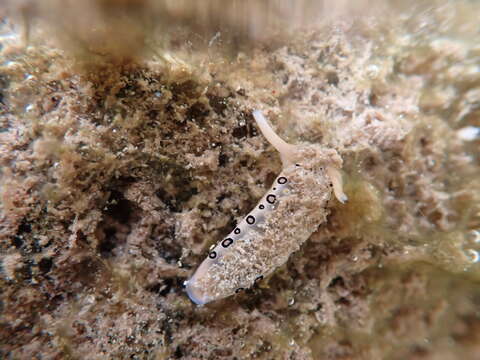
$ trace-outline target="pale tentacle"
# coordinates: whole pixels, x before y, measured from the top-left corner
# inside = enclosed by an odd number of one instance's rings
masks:
[[[272,146],[274,146],[280,154],[282,161],[284,165],[291,162],[294,155],[297,150],[297,146],[289,144],[279,137],[272,128],[260,110],[253,111],[253,116],[257,123],[262,133]]]

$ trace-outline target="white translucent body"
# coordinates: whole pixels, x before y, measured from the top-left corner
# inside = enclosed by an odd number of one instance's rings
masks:
[[[348,199],[342,190],[341,176],[337,168],[329,164],[322,151],[311,145],[299,146],[286,143],[274,132],[260,111],[256,110],[253,114],[258,125],[265,137],[280,153],[284,169],[269,190],[250,213],[240,222],[236,228],[211,250],[208,257],[203,261],[194,274],[185,284],[187,293],[191,300],[199,306],[212,301],[226,297],[251,286],[257,281],[273,272],[275,268],[285,263],[291,253],[298,250],[300,246],[326,218],[326,206],[330,197],[332,187],[338,200],[343,203]],[[298,207],[298,211],[292,213],[292,207]],[[337,154],[336,164],[341,163]],[[275,225],[284,229],[272,229]]]
[[[228,251],[235,251],[235,244],[239,241],[250,238],[261,236],[265,229],[265,218],[268,213],[274,212],[281,200],[290,190],[288,184],[278,184],[279,176],[275,181],[273,186],[259,202],[255,208],[240,222],[234,230],[230,233],[214,248],[209,251],[211,255],[213,251],[217,255],[215,259],[208,257],[203,261],[193,276],[186,284],[186,291],[192,301],[200,306],[215,299],[208,293],[204,292],[204,289],[196,286],[200,278],[204,276],[210,267],[215,264],[222,261],[224,254]],[[247,283],[237,288],[241,288],[250,287],[255,280],[246,279]],[[267,201],[267,196],[275,195],[275,202],[272,204]],[[255,220],[255,224],[248,224],[247,221],[251,215]],[[228,239],[232,239],[232,243],[227,247],[222,246],[229,243]],[[258,274],[257,277],[264,276],[266,274]]]

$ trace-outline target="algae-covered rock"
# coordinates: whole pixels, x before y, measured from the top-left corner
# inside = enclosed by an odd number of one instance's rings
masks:
[[[67,8],[58,1],[11,1],[0,5],[0,213],[0,358],[14,359],[480,359],[480,136],[479,3],[470,1],[383,2],[353,5],[305,0],[292,7],[273,1],[224,2],[206,1],[204,8],[184,1],[104,0],[79,2]],[[199,307],[190,302],[182,286],[214,245],[230,232],[266,192],[281,169],[281,159],[256,128],[252,110],[261,108],[279,135],[290,143],[316,143],[341,154],[347,203],[329,201],[327,221],[274,274],[243,293]]]

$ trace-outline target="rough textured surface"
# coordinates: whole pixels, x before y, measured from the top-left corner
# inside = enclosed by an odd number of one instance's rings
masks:
[[[0,234],[0,357],[15,359],[236,359],[476,359],[480,352],[480,262],[480,169],[479,139],[467,142],[457,137],[458,128],[479,125],[480,78],[479,61],[478,3],[433,1],[420,5],[384,5],[378,15],[356,19],[338,19],[327,25],[290,34],[278,42],[259,43],[256,49],[227,59],[209,50],[188,51],[172,42],[169,55],[126,62],[104,61],[90,65],[47,42],[28,45],[2,34],[0,77],[0,153],[1,179]],[[336,150],[343,157],[348,205],[332,206],[327,220],[289,261],[256,289],[200,308],[191,304],[181,285],[205,256],[209,247],[223,237],[261,198],[281,169],[278,155],[258,133],[250,114],[253,108],[261,108],[287,141],[319,143]]]

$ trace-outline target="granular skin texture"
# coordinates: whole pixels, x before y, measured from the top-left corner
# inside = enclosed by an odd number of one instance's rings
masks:
[[[331,198],[332,190],[332,183],[325,170],[327,166],[341,167],[341,160],[335,150],[324,151],[319,147],[299,145],[290,164],[285,167],[264,196],[246,218],[251,218],[253,223],[243,222],[236,228],[241,234],[230,233],[225,241],[233,242],[225,249],[222,242],[210,251],[209,258],[203,262],[188,284],[204,294],[208,301],[220,299],[256,285],[258,281],[269,275],[288,260],[291,254],[299,250],[301,246],[321,224],[325,222],[328,214],[328,202]],[[273,196],[272,205],[268,202],[269,196]],[[280,179],[285,179],[282,187]]]
[[[118,60],[95,53],[93,64],[62,48],[39,27],[37,40],[28,45],[2,36],[0,85],[0,357],[8,359],[443,359],[477,359],[480,352],[480,319],[479,262],[475,260],[480,225],[479,140],[463,141],[456,132],[466,126],[479,126],[478,18],[479,3],[433,1],[415,6],[384,3],[375,17],[339,19],[284,36],[277,42],[260,42],[250,52],[228,57],[212,52],[211,48],[188,50],[172,41],[168,55]],[[292,144],[309,143],[337,152],[341,158],[348,204],[329,201],[325,221],[282,266],[252,289],[202,307],[192,304],[181,287],[208,253],[209,247],[223,238],[253,208],[282,170],[279,155],[259,133],[250,112],[260,108],[282,138]],[[286,224],[276,223],[275,238],[288,231]]]

